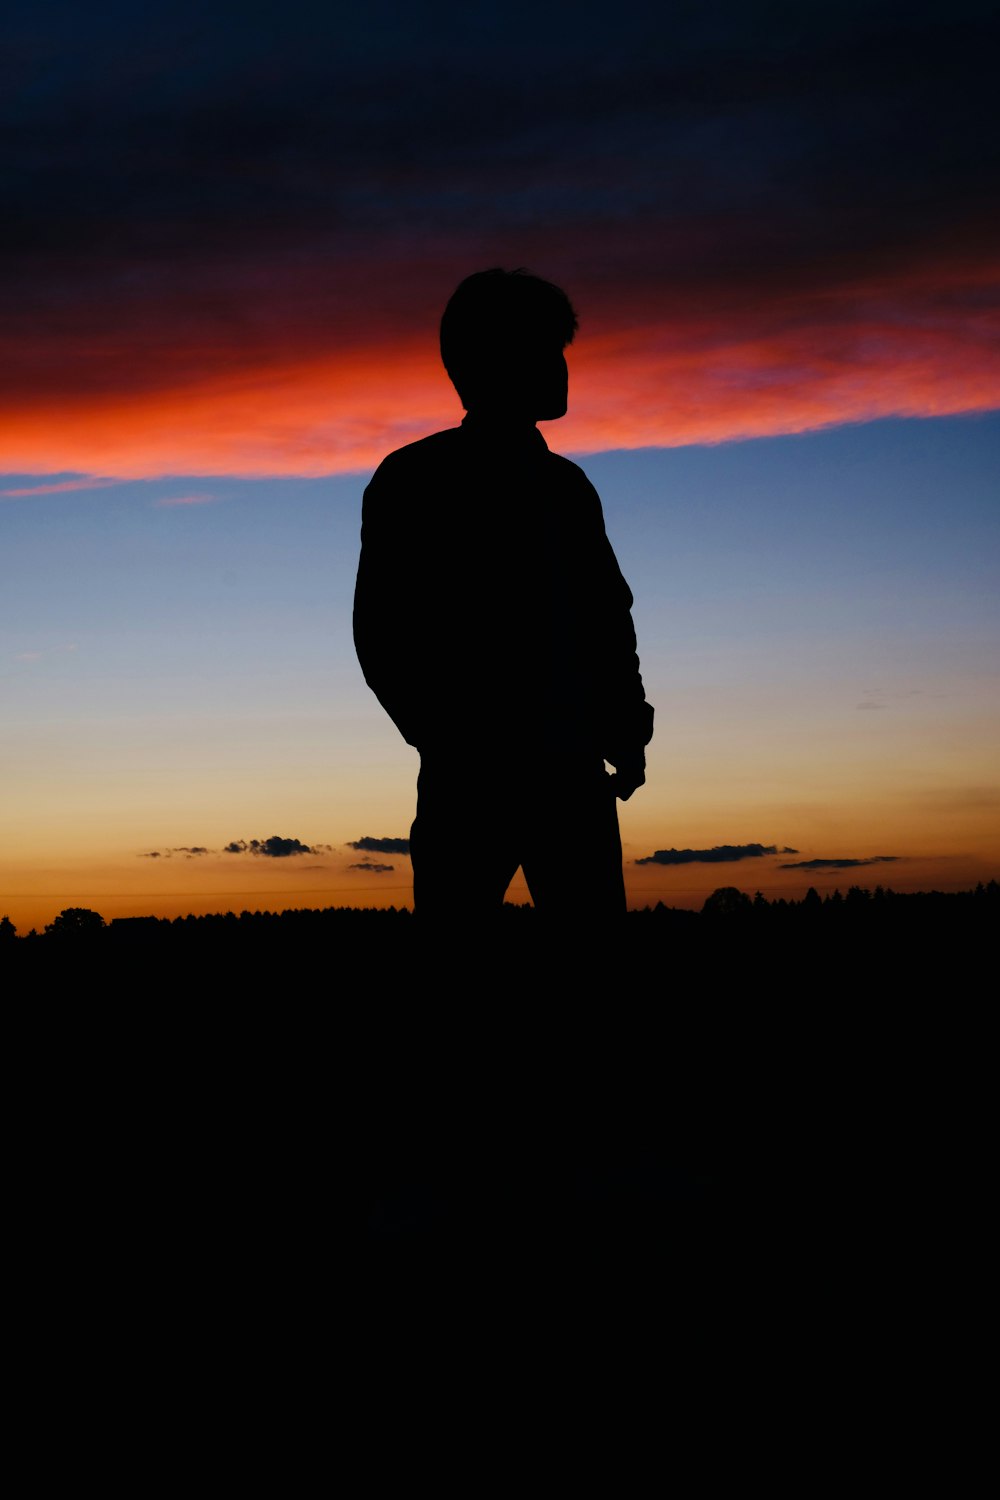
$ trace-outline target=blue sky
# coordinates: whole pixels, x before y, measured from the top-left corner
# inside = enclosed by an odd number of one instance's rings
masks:
[[[711,447],[595,454],[581,460],[602,495],[608,529],[632,589],[645,683],[658,715],[647,786],[622,813],[629,861],[664,848],[758,841],[801,849],[804,857],[900,857],[892,882],[962,884],[1000,858],[995,807],[1000,746],[997,459],[1000,455],[1000,414],[928,421],[891,421]],[[405,836],[412,813],[414,758],[366,688],[354,657],[350,620],[364,474],[313,480],[166,479],[3,499],[6,573],[1,619],[10,826],[4,844],[28,867],[92,866],[123,871],[152,848],[210,847],[274,833],[328,846],[309,878],[319,889],[406,900],[407,861],[390,876],[346,871],[360,836]],[[693,901],[720,881],[718,870],[628,870],[634,901],[653,889]],[[794,888],[799,881],[770,861],[726,877]],[[301,862],[270,867],[271,890],[289,889]],[[234,864],[219,857],[210,888],[232,889]],[[34,481],[11,474],[0,489],[26,488]]]

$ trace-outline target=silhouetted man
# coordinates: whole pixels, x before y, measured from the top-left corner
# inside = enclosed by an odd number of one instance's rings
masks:
[[[469,915],[500,908],[508,885],[520,864],[538,911],[604,917],[626,909],[615,795],[627,799],[644,780],[644,748],[651,737],[653,709],[645,702],[630,611],[633,601],[607,538],[599,497],[579,467],[550,452],[535,423],[564,416],[568,405],[565,351],[578,326],[574,310],[562,290],[522,271],[494,270],[467,277],[449,300],[441,325],[442,358],[467,413],[463,423],[388,455],[365,491],[354,619],[355,642],[364,677],[408,743],[420,751],[417,814],[411,833],[415,908],[420,914]]]

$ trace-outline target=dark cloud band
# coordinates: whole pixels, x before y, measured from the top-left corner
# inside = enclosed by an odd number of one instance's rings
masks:
[[[0,127],[9,161],[0,270],[0,389],[23,472],[57,461],[82,472],[108,456],[146,472],[243,472],[246,445],[182,437],[176,402],[215,431],[225,421],[264,440],[263,422],[295,368],[305,372],[276,416],[260,467],[367,466],[393,417],[364,386],[354,436],[343,406],[367,367],[377,391],[389,357],[416,360],[402,387],[409,420],[439,417],[427,390],[451,399],[433,349],[439,310],[461,275],[493,263],[525,264],[564,283],[582,312],[581,360],[589,338],[625,349],[597,416],[579,429],[591,449],[795,430],[878,414],[982,409],[1000,401],[995,253],[1000,145],[992,120],[997,23],[982,3],[806,7],[795,3],[625,8],[609,31],[543,1],[528,8],[380,3],[376,47],[367,13],[352,19],[342,7],[258,7],[236,26],[231,6],[175,0],[166,23],[155,9],[54,7],[13,7]],[[226,393],[250,364],[267,387],[263,407]],[[635,425],[638,394],[669,415]],[[328,382],[336,375],[340,416],[331,438]],[[322,425],[321,452],[302,447],[313,419]],[[129,417],[142,434],[127,454]]]
[[[371,852],[389,854],[408,855],[410,851],[410,840],[406,838],[365,836],[355,841],[349,841],[348,847],[360,852]]]
[[[652,864],[665,866],[698,863],[716,864],[737,862],[742,860],[778,854],[779,850],[776,845],[765,846],[758,843],[740,845],[724,845],[706,849],[679,849],[659,850],[651,855],[633,861],[638,865]],[[798,851],[785,847],[780,853],[795,853]]]
[[[816,858],[809,860],[779,865],[779,869],[787,870],[834,871],[874,865],[882,863],[897,862],[903,857],[882,855],[864,858]]]

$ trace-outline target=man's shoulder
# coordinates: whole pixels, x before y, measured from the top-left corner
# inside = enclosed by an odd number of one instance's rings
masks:
[[[493,472],[498,484],[508,481],[511,462],[519,469],[526,464],[525,475],[533,471],[536,481],[542,480],[550,492],[577,503],[589,501],[600,511],[600,502],[593,485],[582,468],[570,459],[553,452],[537,433],[537,447],[491,450],[462,426],[434,433],[390,452],[379,465],[368,487],[368,495],[389,503],[392,496],[410,492],[413,486],[422,485],[428,493],[448,494],[453,485],[466,482],[471,468],[481,479],[487,471]]]
[[[388,527],[402,534],[417,523],[418,516],[426,516],[428,497],[451,489],[458,466],[457,452],[461,436],[459,428],[435,433],[390,452],[381,462],[365,489],[363,504],[363,523],[369,527]],[[421,506],[414,506],[414,496],[420,496]]]
[[[460,447],[462,436],[460,427],[443,430],[415,441],[391,452],[384,458],[376,471],[376,476],[390,474],[394,475],[434,467],[448,462]]]
[[[600,498],[593,484],[581,466],[569,459],[548,449],[546,456],[554,489],[560,494],[565,502],[571,505],[574,512],[580,513],[581,506],[588,515],[595,513],[599,518],[603,515]]]
[[[547,454],[548,460],[564,483],[593,488],[591,482],[582,467],[565,456],[555,453],[548,449]]]

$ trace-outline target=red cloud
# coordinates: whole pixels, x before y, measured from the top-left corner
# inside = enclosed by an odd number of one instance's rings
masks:
[[[118,311],[120,336],[107,340],[95,284],[58,322],[40,319],[0,352],[0,380],[6,386],[0,466],[11,472],[85,471],[123,478],[172,474],[316,474],[370,469],[391,449],[462,417],[436,354],[437,310],[458,277],[428,257],[403,284],[391,268],[342,267],[333,293],[327,266],[300,266],[294,277],[245,265],[225,287],[190,271],[159,300],[128,299]],[[924,264],[871,264],[846,268],[812,262],[784,268],[760,250],[727,275],[718,247],[697,276],[686,253],[684,274],[659,274],[653,235],[632,245],[632,274],[619,262],[613,282],[602,284],[585,267],[563,277],[581,311],[581,333],[571,353],[570,416],[546,434],[563,452],[676,445],[778,434],[893,415],[932,416],[1000,407],[1000,268],[981,257],[953,261],[925,252]],[[548,253],[538,269],[559,263]]]

